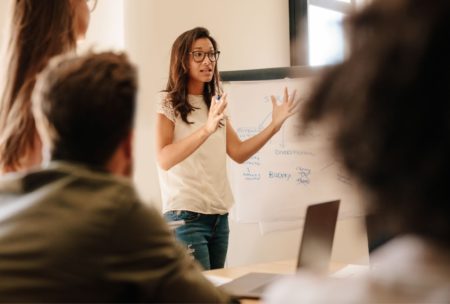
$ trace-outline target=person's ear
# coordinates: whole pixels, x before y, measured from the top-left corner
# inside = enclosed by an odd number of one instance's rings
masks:
[[[106,165],[107,170],[112,173],[118,175],[129,177],[131,177],[133,169],[133,133],[131,130],[128,135],[123,139]]]
[[[133,137],[134,132],[131,130],[126,138],[124,142],[123,151],[124,156],[126,164],[125,168],[124,168],[122,173],[124,176],[131,177],[133,173],[134,164],[133,157],[133,143],[134,135]]]
[[[126,157],[130,159],[134,158],[133,157],[133,144],[134,134],[133,130],[131,130],[125,140],[124,145],[124,152]]]

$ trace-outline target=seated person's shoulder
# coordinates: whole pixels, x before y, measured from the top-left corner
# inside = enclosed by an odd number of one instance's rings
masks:
[[[71,212],[89,213],[94,211],[109,210],[113,212],[131,208],[134,204],[140,204],[140,199],[129,179],[116,176],[104,171],[87,167],[65,163],[52,163],[47,168],[30,172],[18,178],[14,182],[17,196],[33,193],[37,203],[44,204],[48,207],[59,204],[64,200],[66,208],[70,206]]]

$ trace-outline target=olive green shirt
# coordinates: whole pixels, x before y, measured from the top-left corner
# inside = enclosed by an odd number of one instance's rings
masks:
[[[99,170],[62,162],[53,162],[43,169],[23,174],[13,173],[0,177],[0,302],[209,302],[227,302],[229,298],[205,279],[196,263],[177,242],[158,212],[142,203],[128,181]]]

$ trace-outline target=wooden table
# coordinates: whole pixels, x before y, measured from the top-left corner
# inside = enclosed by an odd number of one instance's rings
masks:
[[[285,260],[283,261],[278,261],[245,266],[225,268],[205,271],[203,273],[207,275],[213,276],[226,279],[234,279],[249,273],[252,272],[275,273],[276,274],[294,274],[296,271],[296,260]],[[331,274],[341,269],[347,265],[342,263],[331,262],[329,268],[329,273]],[[261,303],[261,300],[247,299],[242,299],[240,303]]]

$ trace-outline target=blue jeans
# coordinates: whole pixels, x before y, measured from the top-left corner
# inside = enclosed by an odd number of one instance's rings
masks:
[[[220,215],[216,214],[212,215],[208,214],[204,214],[188,211],[169,211],[164,214],[166,221],[173,221],[184,220],[185,224],[179,227],[175,231],[176,237],[185,244],[189,252],[202,266],[205,270],[221,268],[224,267],[228,246],[229,231],[228,220],[228,214]]]

